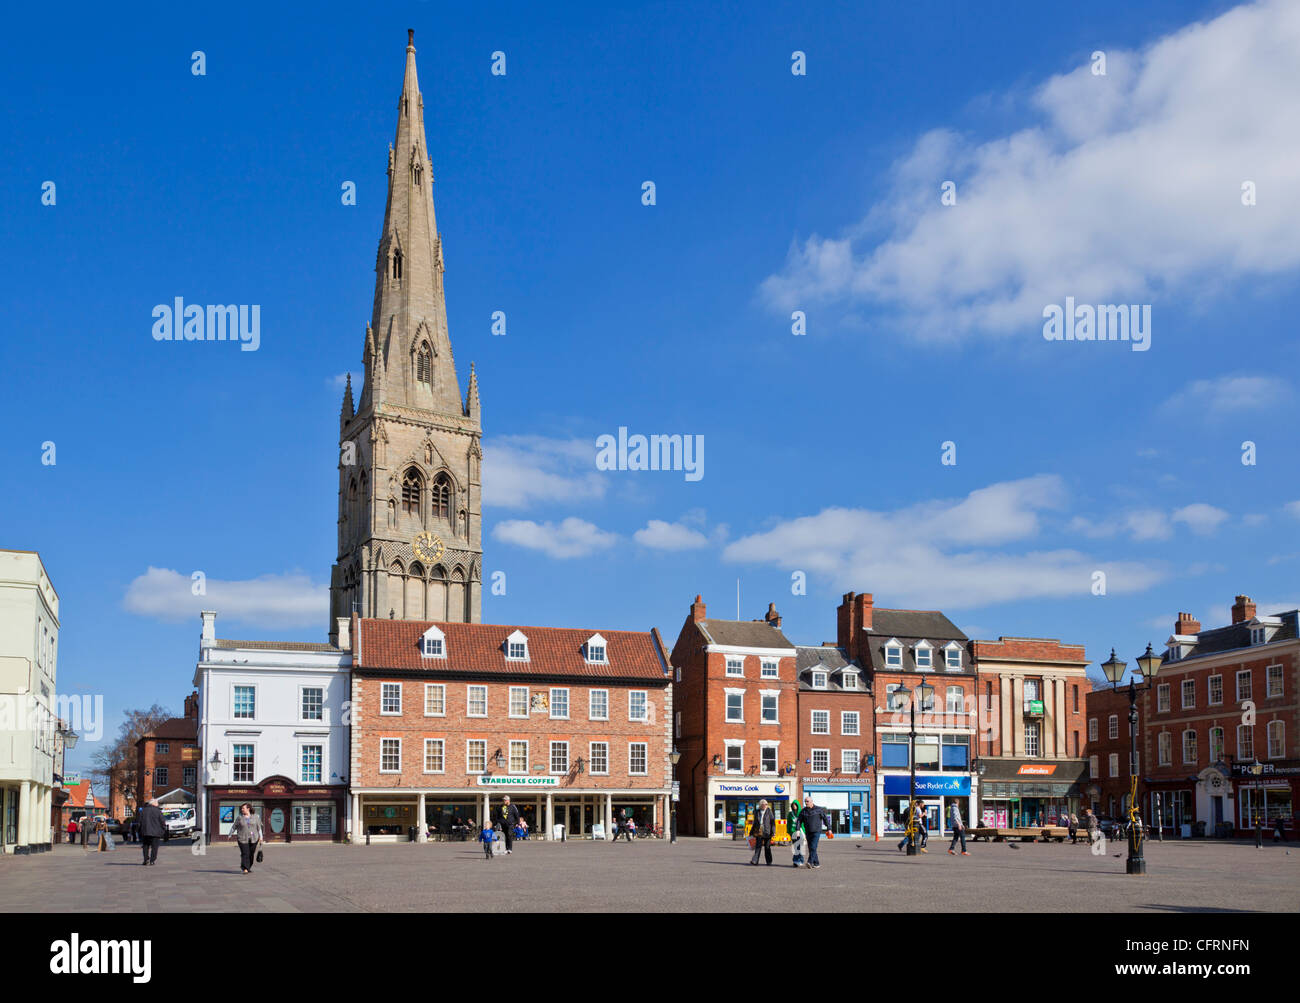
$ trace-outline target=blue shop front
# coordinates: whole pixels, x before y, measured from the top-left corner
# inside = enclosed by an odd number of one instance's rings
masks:
[[[801,789],[805,799],[810,796],[815,804],[827,810],[831,820],[831,830],[837,836],[843,835],[866,836],[872,834],[871,819],[871,785],[864,783],[831,782],[828,778],[806,776],[801,778]]]
[[[972,786],[970,774],[946,775],[916,774],[916,796],[927,813],[929,831],[934,834],[949,831],[948,821],[952,804],[956,803],[967,826],[972,826]],[[902,835],[905,827],[906,811],[911,789],[911,774],[883,774],[878,810],[883,821],[882,833]]]

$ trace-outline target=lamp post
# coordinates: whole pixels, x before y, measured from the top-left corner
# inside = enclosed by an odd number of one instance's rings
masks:
[[[1137,807],[1137,753],[1136,742],[1138,722],[1137,699],[1138,692],[1150,690],[1162,664],[1162,658],[1153,652],[1149,643],[1144,654],[1136,659],[1138,672],[1143,675],[1144,683],[1140,688],[1131,675],[1129,682],[1130,775],[1131,783],[1129,817],[1128,856],[1126,862],[1126,874],[1146,874],[1146,866],[1142,849],[1142,836]],[[1114,692],[1120,692],[1119,683],[1125,672],[1126,663],[1118,659],[1113,648],[1111,657],[1101,666]]]
[[[916,728],[916,701],[912,692],[900,684],[898,694],[909,702],[909,752],[910,774],[909,804],[907,818],[907,837],[906,856],[914,856],[918,854],[917,838],[918,824],[916,809],[916,773],[915,750]],[[921,699],[923,711],[927,701],[933,697],[934,687],[926,682],[923,675],[921,681],[917,686],[915,695]]]
[[[670,791],[670,844],[675,844],[677,840],[677,819],[676,809],[677,799]],[[681,757],[681,754],[674,743],[670,757],[672,768],[673,783],[678,783],[676,769]]]

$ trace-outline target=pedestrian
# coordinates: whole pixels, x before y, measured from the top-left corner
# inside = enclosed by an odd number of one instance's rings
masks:
[[[823,809],[815,805],[811,796],[805,795],[804,803],[797,818],[797,825],[801,827],[806,835],[808,851],[806,867],[819,869],[820,865],[817,849],[823,830],[830,825],[829,819]]]
[[[1279,815],[1275,821],[1274,832],[1274,842],[1282,841],[1287,843],[1287,838],[1285,832],[1285,820]]]
[[[758,802],[750,830],[750,835],[754,842],[754,851],[750,864],[756,866],[759,862],[760,853],[765,854],[766,865],[770,866],[772,862],[771,841],[775,833],[775,815],[765,798]]]
[[[1098,820],[1092,809],[1090,808],[1085,811],[1085,825],[1087,833],[1087,840],[1090,845],[1096,843],[1099,835],[1099,825]]]
[[[625,808],[620,808],[615,818],[615,830],[613,836],[613,842],[617,842],[620,836],[626,836],[628,842],[633,841],[628,826],[628,820]]]
[[[132,817],[129,827],[129,841],[138,843],[140,840],[140,825],[138,815]]]
[[[76,820],[70,819],[67,828],[68,842],[75,845],[78,827]]]
[[[479,840],[483,845],[486,859],[490,859],[493,855],[493,843],[495,839],[495,830],[486,821],[480,834]]]
[[[496,819],[504,835],[505,847],[504,851],[507,855],[512,852],[512,846],[515,828],[518,824],[520,819],[518,808],[510,802],[510,796],[505,796],[501,805],[496,814]]]
[[[958,804],[955,800],[950,807],[950,827],[953,833],[952,842],[948,851],[950,855],[954,855],[954,848],[959,839],[961,844],[961,855],[969,855],[966,848],[965,825]]]
[[[238,841],[241,864],[241,873],[251,873],[256,856],[260,850],[263,837],[262,822],[259,816],[253,813],[251,805],[246,802],[241,805],[230,835]],[[141,824],[147,827],[147,819],[143,819]]]
[[[1072,812],[1068,814],[1068,829],[1069,835],[1072,845],[1077,843],[1077,833],[1079,821],[1077,815]]]
[[[904,834],[897,847],[900,852],[904,850],[911,836],[910,830],[913,826],[914,810],[913,811],[914,802],[903,812]]]
[[[1254,822],[1256,844],[1256,849],[1262,849],[1262,815],[1258,810],[1255,814],[1255,824]]]
[[[140,809],[140,829],[142,841],[142,864],[147,865],[156,864],[158,848],[158,842],[165,836],[165,823],[156,798],[151,800]]]
[[[918,824],[920,836],[920,843],[919,850],[923,853],[928,853],[927,845],[928,843],[928,809],[923,805],[918,805]]]

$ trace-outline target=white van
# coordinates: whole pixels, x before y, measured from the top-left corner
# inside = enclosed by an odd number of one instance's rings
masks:
[[[183,838],[192,835],[196,827],[194,807],[163,808],[163,818],[165,826],[165,840],[175,837]]]

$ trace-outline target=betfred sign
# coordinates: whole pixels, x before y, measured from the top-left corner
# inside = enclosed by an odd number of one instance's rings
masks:
[[[1017,770],[1018,775],[1041,776],[1050,776],[1056,771],[1056,765],[1052,764],[1027,764],[1022,766]]]

